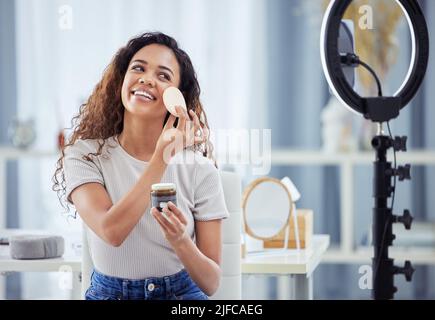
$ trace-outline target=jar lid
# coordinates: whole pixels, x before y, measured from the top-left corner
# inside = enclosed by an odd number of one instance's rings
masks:
[[[159,183],[157,184],[153,184],[151,188],[152,191],[172,190],[175,190],[176,188],[175,184],[173,183]]]

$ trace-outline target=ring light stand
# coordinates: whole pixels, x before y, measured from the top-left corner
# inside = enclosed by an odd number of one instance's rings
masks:
[[[392,232],[392,223],[399,222],[403,223],[406,229],[410,229],[413,219],[409,211],[405,210],[402,216],[393,215],[392,208],[394,201],[395,183],[397,176],[400,181],[410,178],[410,165],[396,167],[387,161],[387,150],[391,148],[395,155],[395,151],[406,151],[406,143],[407,137],[395,137],[383,135],[382,125],[399,116],[399,111],[408,104],[417,92],[423,80],[427,68],[429,53],[429,40],[426,22],[418,2],[414,0],[395,0],[401,6],[411,30],[412,44],[411,64],[406,77],[398,91],[391,97],[383,97],[380,82],[373,70],[352,53],[341,54],[338,50],[338,40],[340,23],[345,12],[352,0],[332,0],[329,5],[325,14],[322,25],[320,47],[323,70],[331,90],[340,101],[353,112],[357,113],[378,124],[378,135],[373,138],[372,145],[376,153],[376,160],[374,164],[373,195],[375,202],[373,212],[373,236],[374,256],[372,260],[373,284],[372,298],[377,299],[392,299],[397,289],[394,285],[394,274],[404,274],[407,281],[411,281],[414,270],[410,262],[406,261],[404,267],[395,267],[393,259],[388,257],[388,248],[396,237]],[[343,65],[356,67],[363,66],[369,70],[376,79],[378,86],[378,97],[362,97],[355,92],[346,79],[342,69]],[[388,207],[388,199],[393,196],[392,206]]]

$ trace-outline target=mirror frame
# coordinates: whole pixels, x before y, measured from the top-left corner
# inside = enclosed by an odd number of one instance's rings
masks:
[[[263,177],[255,180],[248,185],[245,189],[243,193],[242,200],[243,220],[244,228],[245,233],[254,238],[260,240],[268,240],[272,239],[285,230],[289,226],[289,222],[291,218],[293,213],[294,203],[290,193],[287,187],[278,179],[270,177]],[[260,184],[265,182],[272,182],[277,184],[283,188],[286,192],[288,196],[289,200],[290,206],[289,212],[285,223],[279,231],[274,235],[270,237],[263,237],[256,235],[253,231],[249,226],[247,222],[246,206],[250,195],[253,190]]]

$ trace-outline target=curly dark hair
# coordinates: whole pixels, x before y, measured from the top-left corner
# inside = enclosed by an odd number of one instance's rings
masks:
[[[143,47],[153,44],[164,45],[173,51],[180,67],[180,83],[179,88],[185,99],[188,110],[193,110],[197,115],[203,128],[209,128],[207,118],[200,101],[200,88],[194,68],[189,57],[178,45],[177,41],[168,35],[158,32],[147,32],[133,38],[118,51],[111,62],[105,70],[102,78],[95,87],[87,102],[80,106],[78,115],[74,116],[71,122],[72,135],[61,149],[61,155],[57,162],[53,179],[53,191],[57,192],[60,203],[64,208],[69,209],[66,197],[66,186],[63,161],[65,156],[65,148],[72,145],[79,139],[97,139],[99,146],[97,151],[84,156],[84,160],[91,161],[90,156],[100,156],[106,139],[120,134],[123,130],[124,114],[125,110],[121,98],[121,91],[125,75],[132,58]],[[204,142],[193,147],[198,150],[206,157],[213,159],[212,155],[213,147],[207,136]],[[168,111],[164,121],[163,127],[171,114]]]

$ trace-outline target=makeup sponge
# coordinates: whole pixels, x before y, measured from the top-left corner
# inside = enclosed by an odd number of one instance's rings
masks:
[[[180,106],[186,110],[187,111],[186,103],[182,93],[181,92],[178,88],[174,87],[169,87],[164,91],[163,96],[163,101],[167,109],[172,115],[177,116],[175,108],[176,106]]]
[[[10,237],[9,241],[10,245],[10,254],[13,259],[43,259],[59,257],[63,255],[65,247],[64,241],[63,237],[59,236],[49,235],[21,235],[19,236],[14,236]]]

